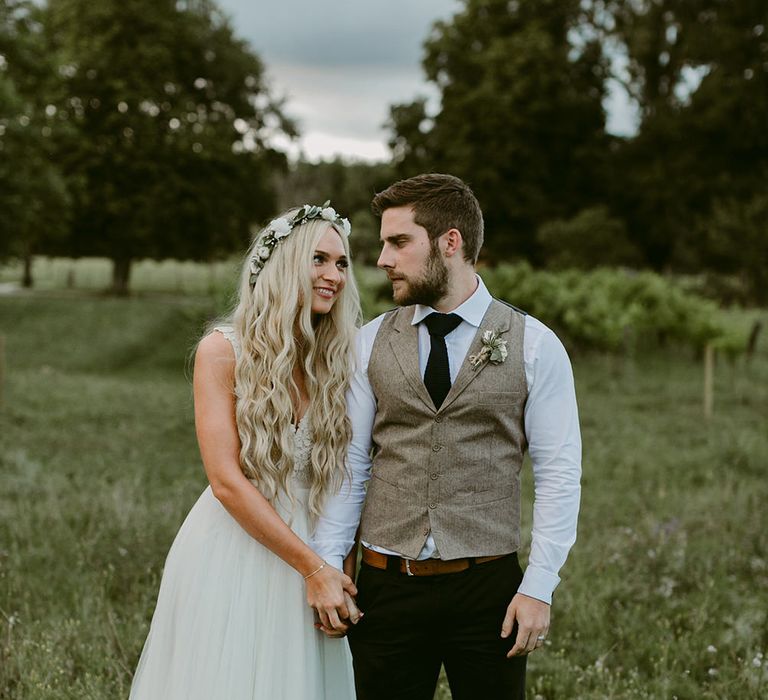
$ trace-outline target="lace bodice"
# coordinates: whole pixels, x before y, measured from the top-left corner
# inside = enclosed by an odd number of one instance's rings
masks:
[[[312,447],[310,424],[308,413],[305,413],[296,429],[294,436],[294,467],[293,472],[295,477],[299,478],[302,482],[307,479]]]
[[[304,484],[308,476],[308,468],[310,460],[312,447],[310,423],[309,416],[307,411],[299,422],[295,429],[294,436],[294,464],[293,475],[300,483]],[[239,355],[240,347],[232,326],[218,326],[213,329],[219,332],[227,338],[232,345],[236,357]]]

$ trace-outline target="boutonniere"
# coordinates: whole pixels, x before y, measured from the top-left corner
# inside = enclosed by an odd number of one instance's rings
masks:
[[[500,332],[496,330],[486,330],[482,336],[482,346],[478,354],[470,355],[469,360],[472,367],[476,369],[482,364],[487,361],[496,364],[501,364],[506,360],[507,354],[507,341],[500,337]]]

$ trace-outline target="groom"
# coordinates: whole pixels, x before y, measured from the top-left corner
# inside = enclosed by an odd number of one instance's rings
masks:
[[[444,665],[454,700],[485,698],[524,698],[526,655],[543,645],[549,628],[552,594],[575,536],[580,490],[580,437],[572,371],[565,350],[551,330],[524,312],[492,298],[474,269],[483,239],[483,220],[478,202],[467,184],[450,175],[425,174],[395,183],[374,197],[372,208],[381,219],[382,251],[377,265],[389,276],[398,308],[377,318],[361,329],[358,340],[358,365],[348,396],[353,435],[349,456],[352,484],[328,504],[315,532],[318,552],[337,566],[351,547],[357,526],[364,551],[357,584],[363,619],[348,632],[355,670],[357,696],[360,700],[432,700],[440,668]],[[526,572],[522,573],[516,552],[520,546],[520,473],[526,448],[531,458],[535,485],[532,544]]]

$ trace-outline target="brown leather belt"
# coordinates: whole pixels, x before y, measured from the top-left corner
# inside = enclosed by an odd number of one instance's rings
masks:
[[[400,573],[415,576],[431,576],[461,572],[475,565],[484,563],[501,558],[508,555],[498,555],[447,560],[435,559],[413,560],[385,554],[363,547],[362,552],[362,561],[371,566],[378,569],[389,569],[396,568]]]

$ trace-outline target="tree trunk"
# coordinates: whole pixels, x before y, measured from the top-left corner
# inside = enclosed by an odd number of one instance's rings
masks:
[[[32,255],[29,253],[25,253],[23,259],[23,271],[22,286],[27,289],[32,288],[33,284],[32,267]]]
[[[746,272],[747,284],[751,303],[763,306],[768,302],[768,275],[762,265],[759,264]]]
[[[756,320],[753,325],[749,336],[745,353],[746,355],[747,361],[751,361],[754,356],[757,347],[757,343],[762,327],[762,320]]]
[[[113,259],[113,271],[111,293],[117,296],[127,296],[129,292],[129,283],[132,259],[127,258],[117,258]]]

